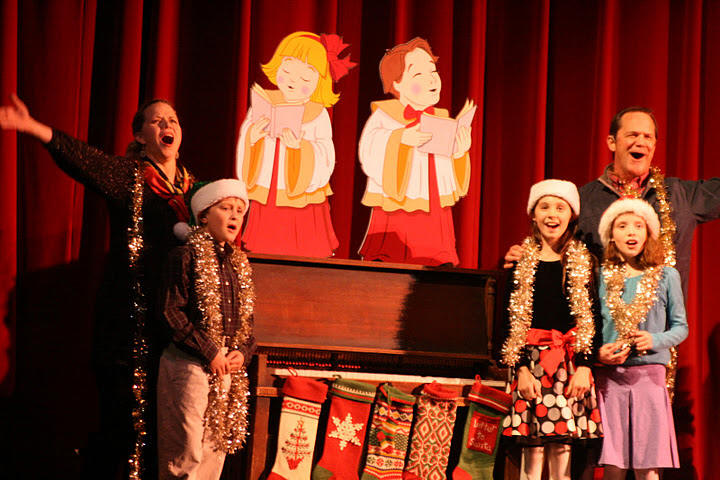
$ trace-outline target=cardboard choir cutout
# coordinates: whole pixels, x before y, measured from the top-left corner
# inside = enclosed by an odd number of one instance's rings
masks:
[[[277,90],[265,90],[256,84],[251,87],[251,105],[241,126],[236,157],[236,175],[247,183],[250,208],[241,241],[249,252],[318,257],[329,257],[338,246],[331,220],[327,198],[332,192],[329,182],[336,161],[330,119],[327,109],[338,101],[340,95],[333,91],[333,84],[356,64],[337,56],[347,47],[337,35],[319,35],[308,32],[296,32],[284,37],[270,61],[262,66],[264,73]]]
[[[472,101],[467,101],[456,119],[448,118],[447,110],[434,107],[440,99],[441,80],[436,69],[436,59],[425,39],[415,38],[390,50],[380,60],[380,74],[385,92],[394,95],[394,99],[372,102],[370,116],[363,130],[359,144],[359,160],[368,179],[362,203],[372,208],[368,229],[359,252],[363,259],[429,265],[458,264],[451,207],[468,191],[470,175],[471,124],[476,108]]]

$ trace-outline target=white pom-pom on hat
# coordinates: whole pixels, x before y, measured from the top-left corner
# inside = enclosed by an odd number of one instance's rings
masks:
[[[186,222],[177,222],[173,227],[173,232],[176,237],[183,242],[187,241],[187,239],[193,228]]]
[[[578,190],[574,183],[568,181],[556,179],[548,179],[539,182],[533,185],[530,190],[527,208],[527,214],[530,215],[536,204],[542,197],[550,195],[563,199],[568,203],[576,216],[579,216],[580,210],[580,200]]]
[[[651,237],[657,239],[659,235],[660,227],[659,217],[651,205],[645,200],[634,198],[622,198],[614,202],[606,209],[601,218],[598,229],[603,247],[607,247],[611,237],[611,227],[615,219],[619,216],[625,213],[632,213],[642,217],[645,221],[650,233]]]

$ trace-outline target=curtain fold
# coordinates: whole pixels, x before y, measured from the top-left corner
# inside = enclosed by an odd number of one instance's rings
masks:
[[[153,12],[150,16],[151,22],[149,28],[151,32],[148,36],[151,47],[147,49],[147,62],[145,66],[151,71],[152,77],[148,81],[151,93],[146,97],[162,98],[174,103],[176,99],[176,88],[178,57],[177,46],[181,40],[179,24],[180,12],[180,3],[175,0],[161,0],[152,6]]]
[[[428,40],[436,55],[443,86],[439,105],[455,115],[469,96],[479,105],[473,129],[471,189],[453,209],[458,250],[462,268],[497,268],[506,249],[527,235],[526,199],[531,184],[545,177],[565,178],[581,185],[597,177],[612,159],[605,142],[609,122],[616,111],[632,104],[653,108],[661,128],[654,162],[670,176],[693,179],[720,175],[720,160],[713,140],[720,123],[715,113],[720,107],[720,2],[713,0],[616,0],[508,2],[500,0],[395,0],[387,3],[364,0],[251,0],[206,4],[184,0],[132,0],[127,2],[0,0],[0,94],[5,104],[10,92],[17,91],[35,117],[110,152],[122,154],[132,137],[130,121],[139,103],[158,96],[175,103],[184,131],[180,159],[201,179],[234,176],[235,147],[239,127],[247,112],[249,87],[255,82],[272,87],[260,70],[284,35],[299,30],[342,35],[357,66],[334,87],[341,99],[331,110],[336,153],[331,214],[340,246],[335,256],[355,259],[368,222],[369,209],[360,204],[366,179],[357,159],[357,143],[373,100],[384,99],[377,66],[386,49],[418,35]],[[89,348],[91,300],[107,246],[106,217],[103,201],[58,170],[38,142],[6,132],[0,134],[1,209],[0,238],[0,394],[23,398],[63,379],[44,376],[30,389],[28,378],[42,370],[33,357],[38,346],[50,349],[41,359],[59,353],[45,337],[64,336],[63,341],[81,345],[68,357],[80,362]],[[713,399],[720,396],[720,322],[714,314],[720,309],[720,298],[714,292],[720,260],[716,246],[720,221],[701,227],[695,241],[688,305],[690,336],[681,347],[675,413],[683,468],[663,478],[718,478],[710,445],[714,414]],[[45,452],[57,462],[70,462],[59,439]],[[79,386],[76,393],[89,395],[86,404],[92,404],[91,386]],[[43,419],[59,429],[52,407]],[[76,428],[92,429],[92,421]]]
[[[69,2],[38,2],[34,1],[20,2],[18,24],[18,74],[17,78],[19,94],[33,109],[33,113],[39,118],[52,118],[55,126],[81,138],[87,138],[94,32],[95,2],[76,1]],[[48,168],[45,150],[38,143],[23,139],[20,144],[21,161],[18,168],[19,188],[18,197],[21,211],[47,212],[42,221],[20,215],[19,236],[23,240],[19,245],[20,267],[30,271],[72,261],[77,258],[79,253],[82,211],[82,187],[75,183],[57,168]],[[3,99],[8,99],[8,92],[4,92]]]
[[[454,50],[458,53],[453,57],[458,57],[454,65],[459,74],[455,76],[455,95],[451,114],[455,115],[466,97],[474,100],[478,108],[472,129],[471,164],[471,176],[468,194],[460,203],[453,207],[458,254],[461,268],[476,268],[479,264],[479,246],[481,218],[478,214],[482,207],[483,151],[485,70],[487,14],[487,0],[481,0],[457,7],[455,18]]]
[[[480,246],[480,265],[485,268],[497,268],[500,257],[513,242],[517,243],[528,233],[529,223],[525,213],[529,186],[545,177],[546,170],[545,147],[547,105],[548,19],[548,1],[517,4],[501,2],[489,2],[487,16],[488,20],[486,46],[485,110],[483,165]],[[509,218],[518,219],[508,223]]]
[[[0,396],[7,396],[13,391],[15,379],[15,328],[16,316],[15,312],[17,261],[17,136],[12,132],[0,132],[0,176],[3,180],[3,185],[0,189],[0,216],[3,220],[0,224]],[[0,70],[4,73],[0,78],[0,91],[3,95],[17,90],[17,45],[18,5],[17,0],[0,0],[0,9]],[[2,101],[9,101],[5,95]]]

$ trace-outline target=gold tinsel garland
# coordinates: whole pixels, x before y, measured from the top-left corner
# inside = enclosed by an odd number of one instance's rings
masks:
[[[664,265],[673,267],[676,263],[676,254],[674,241],[674,237],[676,230],[676,226],[671,216],[672,208],[668,196],[664,181],[664,176],[658,167],[651,167],[651,176],[648,182],[648,188],[655,188],[659,211],[659,215],[661,226],[659,235],[659,239],[662,245],[664,254]]]
[[[661,226],[659,238],[663,248],[664,254],[664,263],[668,266],[675,266],[676,262],[676,253],[674,241],[674,237],[676,230],[676,225],[671,216],[672,207],[668,200],[663,175],[659,168],[651,167],[652,175],[649,182],[650,186],[656,188],[656,196],[658,200]],[[670,354],[671,358],[667,366],[666,377],[666,384],[671,401],[674,397],[674,391],[678,360],[677,347],[674,346],[670,348]]]
[[[572,240],[566,252],[566,273],[569,305],[571,314],[575,317],[577,329],[573,350],[577,353],[591,354],[595,332],[595,324],[592,309],[592,302],[589,290],[593,273],[593,267],[592,256],[583,242],[576,240]]]
[[[251,268],[246,255],[238,248],[234,248],[231,258],[233,269],[239,280],[238,303],[240,307],[240,324],[233,337],[229,339],[229,346],[225,341],[223,319],[220,309],[221,294],[220,289],[219,265],[212,237],[204,230],[196,229],[189,236],[188,243],[195,255],[195,287],[202,316],[201,326],[219,348],[237,349],[247,342],[251,334],[251,318],[254,306],[254,290],[251,278]],[[209,438],[214,442],[216,450],[232,453],[242,448],[247,434],[247,421],[249,388],[246,371],[244,367],[239,371],[231,373],[231,382],[229,390],[224,390],[222,376],[210,374],[210,391],[204,421],[209,433]]]
[[[622,299],[627,269],[627,264],[612,264],[606,261],[603,265],[603,274],[606,285],[606,302],[618,333],[618,340],[628,345],[634,345],[633,335],[637,332],[639,323],[645,320],[650,309],[657,300],[657,290],[664,266],[660,265],[646,268],[639,283],[632,303],[628,304]]]
[[[676,225],[671,216],[672,207],[669,201],[667,192],[664,180],[664,176],[659,168],[654,166],[649,169],[651,173],[648,183],[648,188],[654,188],[656,192],[656,196],[658,203],[659,217],[661,226],[659,236],[659,240],[663,249],[664,266],[675,266],[676,262],[676,251],[674,241],[674,237],[676,230]],[[667,365],[666,378],[666,384],[671,400],[673,399],[678,357],[677,348],[673,346],[670,349],[671,360]],[[623,195],[641,198],[641,192],[627,188],[623,190]]]
[[[510,297],[509,309],[510,319],[510,333],[502,349],[503,362],[509,366],[513,366],[520,360],[520,353],[525,344],[532,321],[535,273],[540,259],[540,245],[531,237],[527,237],[522,244],[523,252],[515,270],[513,282],[515,287]],[[577,330],[573,348],[576,353],[591,353],[595,328],[589,291],[592,273],[592,262],[590,254],[583,243],[573,239],[565,253],[566,264],[565,269],[567,280],[567,291],[570,310],[576,321]]]
[[[132,420],[135,433],[135,443],[129,459],[129,478],[133,480],[141,479],[143,464],[143,450],[146,445],[145,440],[147,433],[146,415],[147,365],[148,345],[145,336],[145,324],[146,302],[141,282],[140,261],[144,244],[142,233],[142,215],[144,180],[139,164],[135,171],[135,176],[132,191],[131,224],[128,228],[129,267],[131,282],[131,321],[134,320],[135,331],[133,345],[133,358],[134,366],[132,387],[135,403],[132,413]]]

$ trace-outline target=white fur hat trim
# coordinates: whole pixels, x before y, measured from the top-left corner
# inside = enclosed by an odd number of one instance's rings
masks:
[[[650,233],[651,237],[657,239],[659,234],[660,226],[658,215],[650,204],[644,200],[633,198],[624,198],[615,201],[606,209],[601,218],[598,229],[603,246],[606,247],[610,241],[611,233],[611,227],[615,219],[622,214],[627,213],[632,213],[642,217],[645,221]]]
[[[533,185],[530,190],[527,208],[527,214],[530,215],[536,204],[542,197],[549,195],[564,199],[569,205],[577,217],[580,212],[580,201],[578,191],[574,183],[569,181],[554,179],[548,179],[539,182]]]
[[[240,198],[244,202],[246,207],[248,206],[248,198],[246,186],[241,180],[233,179],[222,179],[207,184],[197,190],[192,197],[191,202],[191,209],[194,217],[197,219],[199,214],[206,209],[225,198],[232,197]]]

